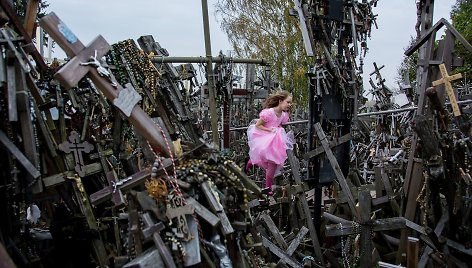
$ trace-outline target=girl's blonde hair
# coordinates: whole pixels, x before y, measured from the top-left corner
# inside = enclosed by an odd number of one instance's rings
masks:
[[[269,94],[269,95],[265,101],[263,107],[264,109],[269,108],[277,107],[280,101],[282,101],[291,96],[291,93],[285,90],[278,90],[273,93]]]

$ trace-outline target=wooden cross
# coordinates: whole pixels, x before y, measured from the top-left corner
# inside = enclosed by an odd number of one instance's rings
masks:
[[[262,236],[262,242],[265,247],[269,248],[270,251],[280,258],[284,262],[288,265],[292,267],[296,268],[300,267],[300,264],[293,258],[284,250],[278,247],[268,239],[266,237]]]
[[[457,101],[454,90],[452,86],[451,81],[461,78],[463,77],[460,73],[455,75],[449,76],[446,69],[445,64],[440,64],[439,67],[441,74],[442,78],[438,80],[432,82],[432,85],[435,86],[442,84],[444,84],[446,89],[446,91],[450,101],[454,116],[456,117],[461,115],[461,113]]]
[[[65,24],[53,12],[41,18],[40,23],[41,27],[55,40],[71,60],[58,71],[55,76],[66,88],[70,88],[74,86],[87,74],[93,82],[111,102],[121,101],[120,92],[124,90],[122,86],[115,83],[100,64],[98,60],[108,52],[111,46],[107,42],[101,35],[97,36],[86,48],[81,42]],[[174,154],[174,148],[171,142],[166,142],[162,129],[154,123],[150,117],[135,103],[129,108],[130,112],[128,119],[131,123],[142,136],[148,140],[151,145],[163,155],[167,157]]]
[[[339,220],[339,224],[329,225],[326,226],[326,236],[343,236],[355,234],[360,234],[361,252],[361,260],[360,258],[361,267],[372,267],[372,233],[375,232],[400,229],[407,227],[411,228],[420,233],[426,235],[426,233],[422,227],[402,217],[396,217],[385,219],[371,220],[371,211],[372,201],[369,190],[366,188],[359,192],[360,214],[360,222],[347,222],[343,219]]]
[[[298,196],[300,206],[302,207],[306,218],[307,218],[306,223],[307,223],[315,253],[316,256],[323,266],[325,266],[324,260],[319,241],[317,231],[315,227],[314,221],[312,219],[312,214],[308,202],[306,195],[304,193]],[[302,182],[300,171],[300,165],[298,160],[295,156],[292,150],[287,150],[287,154],[288,158],[292,171],[295,183],[299,185],[303,183]]]
[[[165,228],[164,224],[162,222],[154,223],[148,212],[140,215],[145,226],[145,227],[142,231],[144,238],[152,237],[153,240],[159,253],[167,267],[171,268],[172,267],[176,267],[171,253],[165,244],[159,233],[159,232]]]
[[[128,178],[123,180],[119,180],[115,170],[111,170],[107,172],[106,173],[106,177],[109,184],[113,189],[111,200],[114,204],[116,206],[120,206],[124,204],[125,203],[125,199],[122,193],[121,188],[120,190],[118,186],[119,182],[122,186],[123,183],[132,179],[132,177],[128,177]]]
[[[261,218],[267,227],[268,231],[271,233],[271,237],[276,240],[274,241],[278,244],[279,248],[276,248],[276,245],[273,246],[266,242],[264,245],[270,248],[268,249],[281,258],[278,263],[279,266],[281,262],[285,263],[286,258],[288,257],[288,263],[292,263],[292,256],[295,251],[302,241],[305,236],[309,231],[308,227],[302,226],[299,232],[289,245],[287,244],[282,235],[270,216],[266,213],[262,213]],[[287,254],[277,254],[281,251]]]
[[[329,145],[329,142],[322,128],[320,123],[316,123],[314,126],[316,132],[332,167],[337,178],[340,186],[347,199],[348,206],[350,207],[352,214],[355,218],[359,219],[359,214],[357,210],[355,205],[354,198],[348,184],[334,155]]]
[[[216,194],[212,187],[208,181],[201,183],[201,190],[202,190],[212,212],[216,214],[220,220],[221,224],[220,226],[223,234],[226,235],[230,234],[234,232],[234,230],[225,212],[223,207],[216,196],[217,192]]]
[[[81,143],[79,134],[75,131],[72,131],[69,137],[69,142],[66,141],[58,145],[59,149],[64,152],[67,153],[73,152],[76,164],[75,169],[80,177],[85,177],[85,167],[82,155],[82,152],[88,153],[94,149],[93,145],[85,141]]]

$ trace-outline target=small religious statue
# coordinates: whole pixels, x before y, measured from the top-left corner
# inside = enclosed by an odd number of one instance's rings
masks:
[[[228,252],[226,248],[220,240],[220,236],[217,234],[213,236],[212,236],[210,242],[203,239],[203,243],[208,246],[212,249],[219,259],[219,267],[222,268],[232,268],[232,263],[230,258],[229,257]]]
[[[100,62],[97,58],[97,50],[95,50],[94,55],[95,56],[90,56],[89,62],[81,63],[79,64],[83,66],[89,65],[94,66],[97,70],[100,76],[105,77],[109,79],[112,86],[116,88],[117,86],[117,84],[116,83],[112,81],[111,74],[106,68],[102,66]]]

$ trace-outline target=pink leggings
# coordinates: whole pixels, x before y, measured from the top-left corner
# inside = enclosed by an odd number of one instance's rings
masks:
[[[267,167],[265,170],[266,178],[266,188],[268,188],[272,191],[273,180],[274,178],[277,167],[276,163],[268,162]],[[246,171],[250,169],[253,165],[251,161],[252,160],[249,160],[246,165],[245,170],[246,168]]]

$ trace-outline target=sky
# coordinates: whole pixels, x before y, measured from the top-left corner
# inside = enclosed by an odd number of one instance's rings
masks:
[[[205,56],[204,34],[201,1],[193,0],[93,0],[48,0],[49,6],[46,12],[54,12],[85,45],[92,41],[97,35],[101,35],[111,44],[131,38],[136,41],[140,36],[152,35],[157,42],[169,52],[170,56]],[[374,70],[373,61],[379,66],[385,66],[381,71],[382,76],[386,79],[386,85],[393,89],[399,87],[395,83],[396,71],[403,58],[403,53],[409,42],[411,36],[416,36],[415,28],[416,20],[416,7],[415,0],[380,0],[373,14],[378,14],[377,21],[378,29],[373,28],[371,37],[368,41],[369,50],[364,60],[364,86],[370,88],[368,82],[370,73]],[[221,30],[214,13],[214,5],[218,0],[208,0],[210,24],[210,33],[212,53],[215,57],[221,51],[226,55],[230,55],[231,48],[225,33]],[[456,0],[437,0],[434,7],[434,24],[442,17],[450,21],[449,13]],[[57,57],[63,57],[64,53],[56,52]]]

